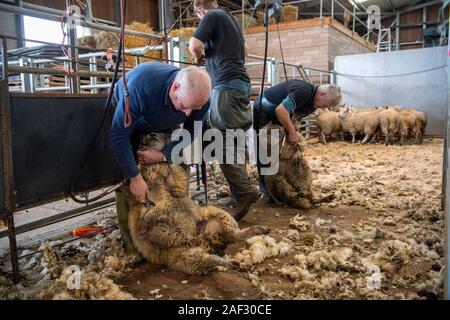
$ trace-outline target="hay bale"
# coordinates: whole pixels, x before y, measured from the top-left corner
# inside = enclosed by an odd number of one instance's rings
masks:
[[[96,38],[93,36],[86,36],[78,38],[78,46],[86,47],[91,48],[96,48],[97,42]]]
[[[291,5],[284,5],[281,12],[281,22],[289,22],[296,21],[298,20],[298,16],[299,10],[297,6]]]
[[[257,26],[258,25],[263,25],[264,21],[264,12],[262,11],[256,11]],[[275,24],[276,22],[275,18],[271,17],[273,18],[269,18],[269,24]]]
[[[143,47],[150,45],[150,46],[154,46],[158,44],[159,40],[155,39],[149,40],[144,38],[126,35],[125,40],[125,48],[127,49]],[[153,30],[149,22],[145,23],[141,23],[134,20],[130,25],[126,25],[126,29],[150,34],[154,34]],[[125,59],[126,63],[126,67],[132,68],[136,66],[136,62],[134,58],[130,56]],[[152,51],[148,53],[147,52],[146,56],[158,58],[162,57],[161,51]],[[144,58],[140,61],[144,62],[151,61],[155,61],[152,59]]]
[[[108,50],[106,49],[111,48],[114,50],[118,50],[119,44],[119,34],[118,34],[114,32],[110,32],[102,31],[96,37],[96,48],[102,50]]]
[[[1,219],[0,222],[0,229],[4,227],[5,227],[5,225],[3,221]]]
[[[247,28],[248,27],[253,27],[258,25],[258,23],[257,19],[253,17],[248,14],[244,14],[244,18],[243,15],[240,13],[233,15],[236,20],[239,24],[240,26],[244,25],[243,29]]]

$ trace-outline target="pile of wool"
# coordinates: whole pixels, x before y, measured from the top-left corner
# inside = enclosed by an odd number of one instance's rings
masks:
[[[133,296],[128,293],[122,291],[121,288],[110,279],[103,275],[92,270],[80,271],[80,278],[79,289],[69,289],[68,284],[71,280],[70,278],[74,276],[71,269],[65,268],[58,279],[57,279],[47,288],[40,292],[37,296],[38,299],[55,300],[134,300]]]
[[[39,248],[33,248],[42,252],[20,260],[22,279],[20,283],[15,285],[7,279],[0,278],[0,299],[76,299],[80,298],[87,299],[129,299],[131,296],[121,291],[114,281],[127,275],[134,260],[125,254],[121,241],[121,235],[118,229],[108,234],[99,234],[92,238],[83,239],[61,245],[61,240],[44,242]],[[82,290],[78,292],[67,290],[66,281],[68,277],[68,266],[78,266],[82,273],[81,284]],[[99,221],[100,225],[113,227],[116,222],[114,217]],[[30,250],[21,251],[21,256],[29,254]]]
[[[278,242],[274,239],[269,236],[259,235],[260,236],[255,236],[246,240],[246,244],[248,247],[248,249],[244,249],[237,253],[234,257],[234,261],[241,263],[241,264],[249,266],[263,262],[265,259],[277,256],[282,256],[288,253],[291,249],[290,245],[282,241]]]
[[[305,232],[310,230],[311,228],[311,223],[310,223],[308,218],[304,215],[300,216],[298,213],[296,216],[291,219],[290,218],[289,226],[301,232]]]

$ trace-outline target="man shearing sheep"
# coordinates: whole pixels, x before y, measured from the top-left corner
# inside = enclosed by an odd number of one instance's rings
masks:
[[[328,84],[319,86],[299,79],[290,79],[263,91],[262,103],[259,95],[255,100],[253,107],[254,128],[258,130],[271,122],[273,124],[282,125],[286,131],[287,135],[287,142],[294,145],[298,143],[297,129],[292,121],[292,116],[295,114],[301,117],[305,117],[312,113],[317,108],[332,108],[338,105],[341,99],[341,93],[340,88],[332,84]],[[263,177],[259,176],[260,191],[264,193],[264,200],[267,202],[272,202],[270,198],[266,193]],[[260,167],[257,171],[260,173]]]
[[[140,145],[141,137],[152,132],[161,132],[176,128],[182,123],[194,139],[194,121],[204,121],[209,105],[208,101],[211,90],[211,81],[209,76],[202,68],[193,67],[181,69],[168,64],[149,62],[138,66],[126,74],[127,91],[122,77],[118,82],[114,92],[113,104],[116,108],[110,131],[110,143],[117,162],[125,178],[129,179],[131,192],[139,202],[144,203],[149,197],[149,188],[138,170],[137,162],[148,164],[152,164],[165,161],[171,163],[171,151],[179,141],[173,141],[165,145],[161,151],[149,148],[144,151],[137,151]],[[129,233],[127,220],[128,210],[119,205],[125,203],[119,199],[117,203],[120,228],[123,236],[127,251],[133,253],[133,248]],[[127,94],[129,103],[125,103]],[[117,193],[118,199],[121,193]]]

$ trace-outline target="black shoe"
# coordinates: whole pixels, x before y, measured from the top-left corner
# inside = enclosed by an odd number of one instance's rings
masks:
[[[237,200],[237,201],[239,205],[236,211],[233,215],[233,216],[236,221],[240,221],[248,212],[252,204],[256,202],[261,196],[262,195],[259,191],[255,191],[243,196],[239,196]]]
[[[226,197],[228,198],[223,198],[218,200],[218,204],[228,207],[236,208],[237,206],[237,202],[235,198],[231,197]]]
[[[275,200],[270,196],[266,193],[263,194],[263,199],[264,203],[269,204],[274,204],[275,202]]]

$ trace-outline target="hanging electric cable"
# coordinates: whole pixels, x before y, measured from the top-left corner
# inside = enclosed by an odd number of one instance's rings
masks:
[[[283,50],[281,42],[281,38],[279,28],[279,24],[277,21],[276,26],[278,35],[278,39],[282,61],[284,70],[285,80],[286,81],[288,80],[287,75],[286,65],[285,62]]]
[[[118,189],[123,183],[122,182],[112,187],[101,193],[101,194],[90,199],[82,199],[77,197],[75,193],[75,185],[80,171],[86,162],[88,157],[90,153],[94,148],[98,138],[104,125],[112,106],[112,98],[117,80],[120,64],[121,58],[124,65],[124,60],[122,55],[123,51],[123,33],[121,32],[118,51],[117,55],[117,59],[112,80],[111,85],[105,106],[105,111],[102,119],[99,125],[92,141],[88,148],[84,154],[75,171],[71,180],[70,189],[70,196],[75,202],[84,204],[88,204],[94,201],[96,201],[102,198],[108,194]],[[124,15],[125,11],[122,12],[123,15],[122,20],[124,19]],[[126,0],[120,0],[123,1],[125,6]]]

